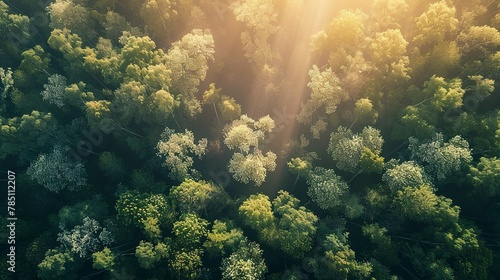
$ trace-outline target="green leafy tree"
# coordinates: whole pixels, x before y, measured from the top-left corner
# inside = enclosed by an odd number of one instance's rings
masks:
[[[472,92],[474,99],[480,102],[484,101],[485,99],[489,97],[494,90],[495,89],[494,85],[495,81],[482,77],[484,76],[478,75],[469,76],[470,80],[475,82],[475,85],[465,89],[466,91],[468,90],[472,91]]]
[[[45,279],[57,279],[63,277],[71,272],[74,265],[75,259],[73,255],[69,252],[63,250],[59,247],[55,249],[51,249],[47,251],[45,257],[42,262],[38,266],[38,277]]]
[[[70,0],[57,0],[48,6],[48,13],[50,16],[50,22],[49,26],[53,29],[61,29],[66,28],[86,39],[86,41],[91,42],[97,35],[95,23],[91,15],[91,11],[85,7]]]
[[[74,77],[76,79],[85,72],[84,58],[92,53],[92,50],[89,48],[83,48],[83,42],[81,37],[76,34],[71,33],[71,30],[64,28],[62,29],[54,29],[51,34],[47,41],[50,47],[55,50],[61,52],[65,60],[64,61],[63,67],[69,79]]]
[[[231,97],[224,95],[222,95],[220,101],[216,104],[218,109],[221,113],[221,117],[223,121],[227,122],[232,121],[236,119],[241,116],[241,105],[237,103],[235,99]]]
[[[268,196],[262,194],[252,195],[246,200],[242,204],[239,208],[240,215],[242,216],[246,224],[258,232],[260,240],[271,246],[277,246],[291,257],[298,258],[311,249],[313,236],[316,232],[316,223],[319,218],[303,206],[300,206],[300,201],[285,191],[280,191],[277,198],[271,203]]]
[[[111,119],[111,102],[106,100],[101,100],[97,101],[88,101],[85,103],[85,107],[87,119],[90,126],[95,129],[100,127],[101,123]]]
[[[478,189],[482,192],[489,196],[494,196],[500,194],[500,160],[495,157],[491,158],[481,157],[479,163],[475,166],[470,166],[470,170],[468,176],[474,187]]]
[[[246,240],[240,242],[237,250],[228,257],[223,259],[221,267],[222,275],[222,280],[233,280],[242,279],[255,280],[264,279],[264,276],[267,271],[267,267],[262,256],[263,252],[258,244],[254,242]]]
[[[34,267],[41,263],[44,258],[47,251],[52,248],[56,245],[56,243],[52,235],[49,231],[45,231],[38,236],[27,246],[26,251],[26,259],[28,263]]]
[[[103,37],[111,40],[114,44],[118,44],[119,39],[122,35],[122,32],[128,32],[133,35],[139,37],[144,35],[140,31],[138,27],[132,27],[131,23],[127,22],[127,20],[121,15],[111,10],[106,11],[105,19],[101,20],[101,24],[103,27],[105,36]]]
[[[385,31],[376,33],[369,46],[371,53],[372,61],[376,67],[376,69],[385,75],[391,75],[409,79],[408,70],[409,58],[405,55],[408,42],[404,39],[403,35],[399,29],[390,29]]]
[[[211,83],[209,86],[209,90],[205,91],[203,95],[203,103],[206,104],[212,104],[218,122],[220,125],[220,119],[218,113],[217,108],[215,104],[221,97],[220,93],[221,89],[219,87],[218,90],[215,86],[215,83]]]
[[[361,98],[356,101],[354,111],[356,117],[355,118],[355,122],[357,121],[368,124],[373,124],[377,121],[378,117],[378,113],[373,107],[372,101],[370,99],[366,98]]]
[[[46,77],[43,75],[39,75],[42,73],[47,73],[49,67],[50,61],[50,57],[40,45],[37,45],[25,51],[21,55],[22,59],[20,64],[18,68],[14,72],[15,87],[22,89],[28,88],[32,88],[39,84],[44,82]],[[32,78],[36,76],[38,77],[36,79]]]
[[[400,122],[392,132],[392,137],[396,139],[406,139],[411,136],[422,138],[430,138],[435,133],[438,122],[438,111],[432,109],[432,108],[421,106],[407,106],[402,112],[402,114]]]
[[[417,45],[428,45],[442,42],[458,28],[458,21],[455,15],[456,14],[456,10],[454,6],[450,6],[447,1],[440,1],[430,5],[427,11],[425,12],[416,19],[416,34],[413,40]]]
[[[37,111],[33,111],[29,114],[25,114],[20,117],[6,118],[0,117],[1,124],[0,133],[2,140],[0,143],[0,159],[4,159],[9,155],[16,155],[20,162],[25,163],[30,161],[33,159],[34,153],[33,148],[36,147],[39,149],[46,149],[53,145],[53,139],[57,126],[57,122],[51,113],[46,113]]]
[[[223,256],[232,251],[235,251],[237,247],[243,239],[243,231],[239,228],[235,228],[233,221],[223,221],[215,220],[213,223],[212,228],[207,234],[207,239],[203,245],[206,249],[209,254],[217,256],[221,255]]]
[[[274,223],[275,219],[274,215],[272,211],[272,206],[268,196],[261,194],[255,194],[257,195],[252,195],[246,200],[242,204],[239,208],[239,212],[245,219],[245,223],[251,227],[261,229],[266,228],[270,225]]]
[[[125,166],[121,158],[120,158],[115,154],[111,152],[104,152],[99,155],[99,166],[104,173],[110,178],[115,181],[119,181],[123,179],[126,175]]]
[[[172,24],[178,17],[178,13],[175,9],[176,0],[148,0],[143,2],[140,12],[141,17],[145,22],[146,26],[146,30],[150,33],[156,38],[163,38],[168,35]]]
[[[400,28],[400,22],[403,18],[408,10],[409,6],[405,0],[375,0],[371,7],[374,9],[373,16],[377,22],[375,27],[382,30],[390,28]]]
[[[453,77],[458,76],[458,71],[460,71],[462,67],[461,65],[462,53],[460,49],[455,41],[444,41],[437,44],[427,53],[422,54],[416,49],[412,49],[411,69],[412,67],[412,77],[414,81],[424,81],[428,79],[433,75],[441,77]],[[417,82],[413,83],[417,85]]]
[[[183,249],[195,249],[202,244],[202,238],[207,237],[207,231],[208,221],[198,217],[196,214],[189,213],[182,216],[180,220],[174,223],[172,231],[176,238],[176,243],[180,245]]]
[[[349,191],[349,188],[346,182],[331,169],[326,169],[321,167],[317,167],[310,171],[307,178],[308,188],[308,195],[320,208],[327,209],[342,205],[344,199],[347,195]]]
[[[434,194],[433,189],[427,185],[422,185],[418,187],[409,186],[397,191],[393,203],[394,210],[405,218],[411,220],[418,222],[428,221],[442,226],[448,223],[452,223],[458,220],[460,209],[458,206],[451,206],[452,202],[451,199]]]
[[[107,247],[106,246],[103,250],[96,252],[92,254],[93,264],[93,268],[98,269],[103,269],[111,271],[113,271],[114,267],[116,264],[115,259],[116,257],[114,253]]]
[[[461,170],[461,168],[467,166],[472,160],[471,150],[467,141],[460,136],[456,136],[450,139],[448,142],[444,142],[443,134],[437,133],[431,141],[419,144],[417,138],[409,138],[409,148],[412,158],[425,165],[426,170],[436,178],[441,181],[450,176],[453,172],[457,172]]]
[[[279,239],[280,249],[293,258],[299,258],[301,257],[312,248],[313,238],[317,230],[316,223],[319,220],[317,216],[303,206],[300,206],[300,201],[287,192],[280,190],[277,197],[273,202],[273,207],[275,215],[278,217],[277,222],[278,233]]]
[[[207,139],[203,138],[195,144],[194,136],[192,132],[186,129],[183,133],[176,133],[167,127],[163,133],[162,132],[161,138],[156,147],[158,151],[157,156],[164,158],[164,164],[170,171],[169,175],[170,179],[182,181],[188,178],[197,177],[196,170],[191,168],[194,162],[193,157],[195,156],[200,157],[204,155],[207,144]]]
[[[174,199],[181,213],[188,213],[192,212],[200,214],[206,211],[209,204],[213,202],[221,202],[219,198],[224,197],[224,191],[219,187],[211,183],[204,181],[196,181],[189,179],[187,179],[178,186],[174,186],[170,191],[170,196]]]
[[[140,120],[144,119],[145,113],[146,102],[147,92],[146,86],[142,83],[137,81],[123,82],[118,89],[114,93],[114,100],[111,104],[112,111],[116,112],[124,123],[128,123],[135,119]]]
[[[463,31],[459,34],[457,38],[457,42],[459,46],[465,57],[472,59],[483,59],[486,57],[495,53],[500,45],[500,32],[496,28],[489,26],[486,25],[482,26],[474,26],[470,27],[467,31]]]
[[[362,172],[369,173],[381,173],[383,169],[384,165],[384,158],[379,155],[376,153],[372,152],[369,148],[365,147],[361,155],[359,163],[359,166]]]
[[[67,205],[61,208],[58,213],[58,218],[59,226],[68,229],[73,228],[78,225],[81,225],[82,221],[87,217],[88,217],[94,220],[102,220],[108,217],[110,213],[108,204],[104,201],[103,196],[97,195],[89,199],[80,201],[72,205]]]
[[[174,117],[173,113],[175,109],[179,107],[179,101],[175,100],[174,96],[165,90],[161,89],[152,94],[151,99],[151,105],[153,112],[153,116],[157,119],[159,123],[163,123],[168,120],[170,116]]]
[[[154,267],[160,260],[168,257],[170,249],[168,245],[164,243],[160,242],[155,245],[149,242],[141,240],[135,251],[135,256],[136,256],[140,266],[145,269],[149,269]]]
[[[415,96],[420,102],[414,105],[407,106],[402,113],[401,124],[393,132],[394,138],[404,139],[411,136],[421,138],[431,138],[434,134],[438,126],[441,119],[441,113],[445,113],[445,115],[462,106],[465,91],[462,87],[462,79],[456,78],[447,80],[447,79],[433,75],[428,81],[424,82],[424,89],[420,91],[415,87],[409,87]]]
[[[395,264],[399,261],[395,244],[388,235],[388,230],[384,227],[382,227],[377,223],[373,224],[370,224],[362,227],[363,235],[368,236],[370,240],[376,247],[373,252],[374,256],[377,256],[377,259],[387,264]]]
[[[0,45],[3,50],[1,56],[3,62],[11,65],[17,62],[15,58],[24,50],[24,46],[30,39],[32,34],[32,30],[30,27],[30,19],[28,16],[19,14],[14,14],[9,11],[9,6],[1,0],[0,5],[0,35],[1,41]],[[12,8],[12,3],[9,3]]]
[[[197,249],[198,250],[185,251],[183,250],[174,252],[173,259],[169,262],[169,266],[173,277],[176,279],[199,279],[201,274],[201,270],[203,265],[201,259],[202,251]]]
[[[291,173],[296,174],[299,176],[306,178],[312,168],[312,164],[308,161],[300,158],[292,158],[287,164],[288,167]]]
[[[445,110],[457,108],[462,105],[462,99],[465,92],[462,88],[462,81],[459,79],[452,79],[448,81],[441,77],[432,76],[429,80],[424,83],[424,89],[422,92],[423,96],[430,97],[431,105],[439,111],[444,112]]]
[[[136,191],[126,191],[120,195],[116,204],[115,208],[118,214],[117,217],[126,225],[133,225],[144,230],[150,237],[159,238],[161,233],[160,228],[161,225],[170,225],[175,214],[173,210],[167,201],[166,197],[162,194],[141,194]]]
[[[293,174],[297,174],[297,176],[293,186],[292,189],[294,188],[298,181],[299,177],[307,178],[307,177],[309,173],[312,168],[312,166],[311,162],[302,159],[297,157],[298,158],[291,158],[289,162],[287,162],[287,164],[289,171]]]
[[[346,64],[348,55],[353,55],[352,50],[356,50],[356,47],[360,47],[365,38],[365,24],[368,16],[358,9],[354,10],[349,10],[345,9],[340,11],[338,15],[331,21],[327,29],[319,32],[312,37],[312,48],[314,53],[319,54],[329,54],[329,64],[333,69],[337,69]],[[348,30],[351,32],[344,32]]]
[[[236,119],[241,116],[241,106],[236,103],[235,99],[226,95],[221,95],[221,89],[215,87],[215,83],[211,83],[208,90],[203,94],[203,104],[212,104],[219,126],[222,120],[224,122],[232,121]],[[218,115],[220,111],[220,116]]]
[[[325,240],[323,241],[324,255],[318,257],[310,261],[309,265],[312,267],[314,275],[316,279],[329,279],[333,278],[338,279],[363,279],[368,277],[372,271],[372,267],[370,263],[357,261],[355,253],[350,247],[348,243],[348,233],[340,234],[334,234],[334,233],[326,236]]]
[[[49,154],[40,154],[37,159],[33,161],[27,171],[28,174],[32,180],[36,180],[39,184],[51,191],[57,193],[62,190],[66,189],[71,190],[76,190],[86,186],[87,181],[86,180],[87,175],[85,167],[81,162],[77,163],[70,161],[67,155],[67,147],[56,145]]]

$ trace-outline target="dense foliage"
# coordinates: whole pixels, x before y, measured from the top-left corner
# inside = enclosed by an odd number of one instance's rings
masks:
[[[500,79],[500,5],[498,1],[418,0],[330,1],[306,0],[0,0],[0,164],[4,182],[9,170],[16,172],[16,273],[8,272],[9,256],[2,254],[0,279],[422,279],[497,279],[500,272],[500,96],[496,81]],[[1,247],[10,248],[8,227],[1,226]],[[4,210],[13,203],[5,199],[0,204]]]

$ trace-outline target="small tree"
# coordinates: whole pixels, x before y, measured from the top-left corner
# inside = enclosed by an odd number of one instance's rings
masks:
[[[287,165],[289,169],[292,174],[297,174],[297,176],[293,186],[292,189],[294,188],[299,178],[300,177],[307,178],[309,172],[312,168],[312,165],[310,161],[304,160],[300,158],[292,158],[287,164]]]
[[[112,271],[115,265],[115,256],[113,252],[107,247],[106,246],[103,250],[96,252],[92,254],[93,264],[93,268],[98,269],[103,269],[107,270]]]
[[[99,167],[103,170],[106,175],[114,181],[119,181],[124,178],[126,174],[125,170],[125,166],[122,160],[115,154],[111,152],[104,152],[99,155]]]
[[[223,221],[215,220],[213,223],[212,230],[208,232],[207,236],[207,240],[205,241],[204,246],[209,254],[218,256],[221,255],[226,255],[227,253],[236,249],[240,242],[244,238],[243,231],[239,228],[235,228],[232,221],[225,222]]]
[[[48,78],[48,83],[44,85],[44,90],[40,93],[44,97],[42,98],[52,104],[54,104],[58,107],[64,106],[66,83],[66,79],[63,75],[55,74]]]

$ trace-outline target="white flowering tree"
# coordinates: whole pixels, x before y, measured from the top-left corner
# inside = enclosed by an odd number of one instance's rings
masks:
[[[258,243],[246,240],[242,240],[238,249],[227,258],[223,259],[221,268],[223,280],[237,280],[242,279],[255,280],[264,279],[264,276],[267,270],[267,267],[262,256],[263,252]]]
[[[424,165],[426,169],[430,174],[434,175],[436,179],[440,181],[445,179],[455,172],[459,171],[463,167],[467,166],[472,160],[471,150],[467,141],[458,135],[452,138],[447,142],[444,141],[444,137],[442,133],[437,133],[431,141],[423,143],[419,143],[417,139],[412,137],[409,138],[409,148],[412,158],[418,162]]]
[[[83,163],[79,162],[77,163],[69,161],[67,154],[67,147],[56,145],[49,154],[40,154],[37,159],[33,161],[27,171],[27,173],[32,180],[36,180],[39,184],[51,191],[57,193],[63,189],[76,190],[86,185],[86,180],[87,174]]]
[[[307,182],[309,186],[307,194],[321,209],[329,209],[341,205],[344,198],[349,194],[349,188],[346,182],[331,169],[326,169],[321,167],[317,167],[312,170],[309,173]]]
[[[311,124],[313,120],[313,115],[319,112],[320,108],[324,108],[324,112],[328,115],[332,114],[336,111],[337,107],[340,103],[349,99],[348,93],[341,88],[341,82],[338,76],[333,72],[331,68],[328,68],[322,72],[315,64],[313,67],[309,72],[310,81],[307,85],[311,90],[311,95],[307,102],[303,104],[300,112],[297,117],[298,121],[303,124]]]
[[[161,138],[157,145],[157,155],[165,160],[163,163],[170,171],[169,176],[171,179],[182,181],[188,178],[197,177],[197,171],[191,168],[194,162],[193,157],[195,156],[200,158],[204,155],[207,144],[207,138],[202,138],[196,145],[193,133],[187,129],[182,133],[176,133],[167,127],[163,133],[162,132]]]
[[[168,66],[171,71],[172,85],[181,92],[181,98],[182,104],[185,108],[190,116],[194,116],[201,111],[201,105],[194,95],[198,90],[198,87],[205,78],[208,70],[208,62],[214,59],[214,40],[210,32],[195,29],[190,33],[186,34],[181,40],[174,42],[165,57]]]
[[[275,171],[277,155],[270,151],[264,153],[259,149],[259,145],[265,138],[266,134],[271,133],[275,126],[274,120],[268,116],[265,116],[256,121],[244,115],[238,120],[233,121],[231,125],[226,129],[224,142],[230,150],[236,150],[229,163],[229,171],[233,174],[233,178],[243,183],[253,182],[259,187],[265,180],[267,171]]]
[[[67,249],[81,257],[86,257],[90,251],[92,253],[102,250],[103,246],[111,244],[114,240],[112,233],[105,228],[101,227],[98,221],[95,220],[88,217],[84,217],[82,225],[77,225],[72,230],[68,230],[61,226],[63,232],[59,233],[57,240]]]
[[[425,184],[429,184],[429,180],[426,175],[423,167],[412,161],[408,161],[390,168],[383,174],[382,179],[389,187],[392,192],[403,189],[405,187],[419,187]]]
[[[66,79],[64,76],[57,74],[52,74],[48,79],[48,83],[44,85],[44,89],[41,93],[43,99],[52,104],[54,104],[58,107],[62,107],[65,103],[64,101],[65,97],[66,83]]]

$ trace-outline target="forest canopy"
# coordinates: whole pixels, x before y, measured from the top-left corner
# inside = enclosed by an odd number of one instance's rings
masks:
[[[8,226],[0,226],[0,244],[9,253],[1,255],[0,279],[223,279],[227,280],[292,279],[497,279],[500,274],[500,96],[496,80],[500,80],[500,2],[491,0],[357,0],[351,1],[303,0],[0,0],[0,152],[1,180],[18,186],[1,201],[1,216]]]

